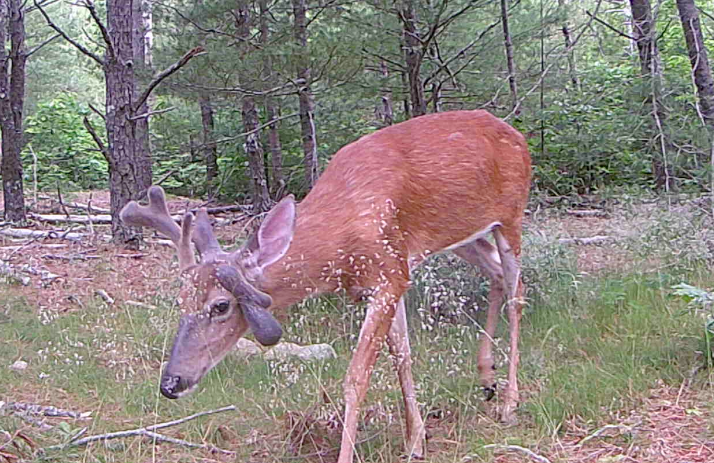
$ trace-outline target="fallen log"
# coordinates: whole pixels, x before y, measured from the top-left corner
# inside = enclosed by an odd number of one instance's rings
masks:
[[[85,238],[85,234],[64,231],[62,230],[51,230],[47,231],[23,229],[0,229],[0,236],[6,236],[14,238],[27,238],[40,239],[44,238],[51,239],[63,239],[71,241],[79,241]]]

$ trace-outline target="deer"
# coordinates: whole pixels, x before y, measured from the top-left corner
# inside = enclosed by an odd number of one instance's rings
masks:
[[[450,251],[478,268],[490,281],[487,315],[477,360],[478,377],[488,400],[496,393],[495,368],[492,344],[501,308],[508,313],[510,344],[507,378],[500,409],[500,420],[512,422],[519,399],[517,382],[519,325],[525,298],[520,269],[522,223],[530,187],[531,159],[523,134],[499,118],[481,110],[426,114],[376,131],[344,147],[335,154],[310,192],[298,205],[292,195],[283,198],[267,214],[258,228],[238,249],[224,252],[215,236],[206,209],[184,215],[180,226],[170,217],[162,188],[151,186],[146,207],[132,201],[121,210],[121,219],[128,225],[152,228],[171,239],[177,250],[180,273],[185,281],[177,300],[182,309],[178,330],[160,381],[160,393],[173,400],[195,390],[201,378],[228,354],[240,338],[250,331],[258,342],[267,347],[279,342],[283,330],[273,315],[306,298],[329,292],[344,291],[353,300],[367,303],[367,310],[343,384],[344,397],[343,428],[338,463],[353,463],[359,414],[379,352],[386,340],[402,390],[406,424],[405,453],[411,458],[425,457],[426,435],[416,396],[404,296],[410,285],[410,272],[431,255]]]

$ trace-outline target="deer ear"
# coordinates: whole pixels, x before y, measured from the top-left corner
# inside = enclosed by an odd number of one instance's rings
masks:
[[[280,201],[277,205],[273,207],[264,220],[256,234],[251,239],[248,245],[248,249],[254,257],[256,266],[261,270],[283,257],[289,248],[292,241],[295,227],[296,209],[295,200],[293,195],[289,195]]]

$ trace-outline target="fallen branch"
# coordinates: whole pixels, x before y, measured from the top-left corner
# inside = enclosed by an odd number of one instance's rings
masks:
[[[539,463],[551,463],[549,459],[534,452],[524,447],[516,445],[490,444],[483,447],[485,449],[492,449],[503,450],[511,452],[517,452],[522,453],[526,455],[533,460]],[[464,461],[471,461],[471,457],[468,456],[461,460]]]
[[[66,244],[55,243],[43,244],[39,243],[35,243],[32,247],[38,247],[52,249],[56,249],[65,248],[69,246]],[[25,249],[29,246],[25,245],[20,246],[0,246],[0,252],[5,251],[14,251],[22,249]]]
[[[40,256],[44,259],[54,260],[75,261],[79,260],[82,261],[91,260],[100,258],[100,255],[92,255],[72,254],[68,255],[48,254]]]
[[[71,241],[79,241],[85,238],[85,235],[80,233],[68,233],[62,230],[58,231],[51,230],[49,231],[45,231],[22,229],[4,229],[0,231],[0,235],[16,238],[33,238],[40,239],[44,238],[49,239],[65,239]]]
[[[61,417],[77,419],[91,419],[92,412],[77,412],[63,409],[51,406],[46,406],[22,402],[11,402],[6,404],[0,403],[0,409],[4,408],[14,412],[23,412],[34,415],[52,417]]]
[[[154,309],[158,308],[156,306],[140,302],[131,300],[128,300],[124,302],[125,304],[137,307],[145,308],[150,309]]]
[[[167,436],[154,432],[159,429],[177,425],[194,419],[199,417],[227,411],[231,411],[237,409],[233,404],[222,408],[198,413],[179,419],[167,422],[135,429],[108,433],[80,438],[79,435],[72,437],[69,442],[45,448],[43,452],[54,450],[60,450],[69,447],[86,445],[93,442],[136,436],[145,436],[157,441],[161,441],[168,442],[193,448],[201,448],[229,455],[233,455],[236,453],[207,444],[198,444]]]
[[[606,235],[602,236],[598,234],[597,236],[582,238],[563,238],[558,240],[559,244],[577,244],[586,245],[605,242],[610,241],[615,239],[615,237]]]
[[[609,214],[603,210],[593,210],[587,209],[589,210],[570,210],[566,211],[567,214],[578,217],[605,217]]]
[[[578,448],[582,447],[585,443],[600,436],[609,430],[615,429],[622,432],[627,432],[638,426],[642,422],[638,422],[630,426],[622,425],[606,425],[600,428],[591,434],[585,437],[579,441],[575,447]]]

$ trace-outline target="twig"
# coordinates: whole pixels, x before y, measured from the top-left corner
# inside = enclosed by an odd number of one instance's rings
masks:
[[[165,113],[173,110],[177,108],[175,107],[169,107],[169,108],[158,110],[151,111],[138,115],[130,117],[128,118],[131,120],[136,120],[149,117],[150,116],[152,116]]]
[[[28,147],[33,159],[33,179],[34,187],[33,196],[34,206],[37,207],[38,201],[38,188],[37,167],[38,159],[36,154],[33,149],[31,144],[28,144]]]
[[[503,450],[513,452],[517,452],[525,454],[533,460],[539,463],[551,463],[549,459],[530,450],[524,447],[516,445],[490,444],[482,447],[482,448],[487,449],[492,449]],[[467,456],[462,459],[463,462],[471,461],[473,457]]]
[[[65,206],[63,202],[60,186],[59,182],[57,182],[56,186],[57,190],[58,200],[61,207],[61,208],[67,217],[71,216],[70,215]]]
[[[105,290],[101,289],[98,289],[94,292],[98,295],[109,305],[113,305],[115,301]]]
[[[198,413],[179,419],[167,422],[135,429],[108,433],[85,437],[80,439],[73,438],[67,443],[47,447],[42,451],[58,450],[73,446],[80,446],[99,441],[136,436],[145,436],[156,440],[169,442],[194,448],[202,448],[221,453],[231,455],[236,453],[207,444],[197,444],[174,438],[153,432],[156,430],[177,425],[202,416],[228,411],[237,409],[233,404],[222,408]]]
[[[24,229],[7,229],[3,230],[0,230],[0,235],[18,238],[26,238],[41,239],[45,238],[50,239],[63,239],[73,241],[81,241],[86,235],[79,233],[69,233],[69,230],[61,234],[61,232],[51,230],[49,231],[32,230]]]
[[[98,148],[107,161],[110,162],[110,158],[109,153],[106,147],[89,120],[85,115],[83,119],[83,124],[93,139]]]

